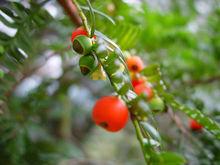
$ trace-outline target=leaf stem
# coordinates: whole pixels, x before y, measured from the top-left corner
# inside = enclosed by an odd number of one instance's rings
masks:
[[[87,19],[80,6],[77,1],[78,0],[72,0],[72,1],[75,5],[79,13],[80,18],[81,17],[83,25],[88,34],[90,34],[90,29],[88,24]]]

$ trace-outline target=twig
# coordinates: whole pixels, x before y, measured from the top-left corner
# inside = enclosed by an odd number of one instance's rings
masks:
[[[194,80],[187,82],[185,83],[192,86],[194,86],[200,84],[205,84],[212,83],[218,81],[220,81],[220,75],[215,75],[217,76],[210,77],[206,79]]]
[[[176,124],[180,131],[185,135],[189,137],[190,135],[190,134],[186,129],[182,123],[181,119],[178,117],[180,116],[178,116],[173,112],[171,108],[168,108],[168,111],[167,111],[170,117]]]
[[[78,26],[81,26],[82,24],[81,20],[77,13],[77,9],[73,3],[72,4],[72,0],[58,0],[58,1],[63,8],[66,13],[67,13],[70,18],[72,22]]]
[[[168,111],[167,111],[172,120],[174,121],[179,129],[183,134],[184,135],[190,140],[191,140],[192,144],[196,145],[196,146],[202,150],[203,150],[203,146],[198,142],[198,140],[193,137],[190,132],[186,129],[182,123],[181,119],[175,114],[174,113],[171,108],[168,108]]]
[[[87,19],[82,10],[77,1],[78,0],[72,0],[72,1],[75,5],[78,11],[80,17],[81,17],[83,25],[88,34],[90,34],[90,30],[88,24]]]
[[[22,73],[22,77],[14,83],[10,89],[4,93],[4,96],[8,99],[12,95],[14,91],[20,83],[21,82],[26,78],[30,76],[34,73],[41,67],[52,57],[58,53],[61,53],[66,51],[70,49],[69,48],[65,48],[61,50],[56,52],[51,53],[50,55],[46,57],[44,62],[37,66],[29,70],[27,71],[29,72],[26,72]]]

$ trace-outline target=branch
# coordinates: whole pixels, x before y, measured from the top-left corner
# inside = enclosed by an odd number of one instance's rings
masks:
[[[4,95],[6,98],[10,98],[11,96],[14,92],[18,85],[25,79],[33,74],[40,68],[52,57],[58,53],[62,53],[69,50],[68,46],[67,48],[63,48],[62,50],[56,52],[52,52],[51,54],[46,57],[44,62],[37,66],[32,68],[33,69],[25,69],[25,71],[27,71],[22,73],[22,77],[17,80],[8,91],[5,92]]]
[[[202,144],[198,142],[198,140],[193,137],[190,132],[186,129],[182,123],[181,119],[173,112],[171,108],[167,108],[169,109],[167,111],[172,120],[174,121],[179,129],[183,134],[184,135],[190,140],[191,140],[192,144],[196,146],[200,149],[203,150],[203,148]]]
[[[194,86],[200,84],[205,84],[212,83],[216,81],[220,81],[220,75],[215,75],[217,76],[210,77],[206,79],[194,80],[192,80],[188,82],[185,83],[192,86]]]
[[[83,25],[88,34],[90,34],[90,30],[88,24],[87,19],[82,10],[77,1],[78,0],[72,0],[73,4],[75,4],[76,7],[78,11],[79,15],[82,20]]]
[[[72,4],[72,0],[58,0],[59,4],[63,7],[64,10],[68,15],[73,23],[77,25],[77,26],[81,26],[82,24],[82,22],[78,14],[77,13],[77,9],[73,3]]]
[[[167,111],[171,119],[174,121],[181,132],[188,137],[190,136],[190,134],[184,126],[180,118],[178,117],[180,116],[178,116],[173,112],[171,108],[167,108],[169,109]]]

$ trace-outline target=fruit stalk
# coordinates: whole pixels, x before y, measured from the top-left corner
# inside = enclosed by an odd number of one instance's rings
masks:
[[[81,17],[83,25],[88,34],[90,34],[90,32],[88,24],[87,19],[80,6],[77,1],[78,0],[72,0],[73,3],[76,7],[78,11],[80,17]]]

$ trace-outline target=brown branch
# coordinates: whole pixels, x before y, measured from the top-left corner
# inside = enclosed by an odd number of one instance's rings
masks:
[[[212,83],[218,81],[220,81],[220,75],[218,75],[204,79],[196,80],[192,80],[188,82],[186,82],[187,85],[196,86],[194,85],[203,84],[207,84]]]
[[[72,4],[72,0],[58,0],[59,4],[63,7],[64,10],[70,18],[73,23],[77,26],[81,26],[82,24],[82,22],[78,14],[77,9],[73,3]]]
[[[190,134],[184,126],[180,118],[178,118],[180,117],[176,115],[171,108],[167,108],[169,109],[167,111],[170,117],[175,123],[181,132],[188,137],[190,137]]]
[[[36,72],[40,68],[52,57],[58,53],[62,53],[69,50],[68,46],[67,48],[63,48],[62,50],[55,52],[53,52],[46,57],[44,62],[39,65],[34,67],[30,69],[25,69],[25,72],[22,73],[22,77],[17,80],[8,91],[5,92],[4,95],[6,98],[10,98],[11,96],[14,92],[17,87],[22,81]]]
[[[171,118],[175,123],[179,129],[183,134],[184,135],[190,140],[191,140],[192,144],[195,145],[201,149],[203,149],[203,146],[199,143],[197,139],[194,138],[188,130],[188,129],[185,128],[181,120],[178,115],[176,115],[170,107],[169,107],[167,111],[167,112]]]

